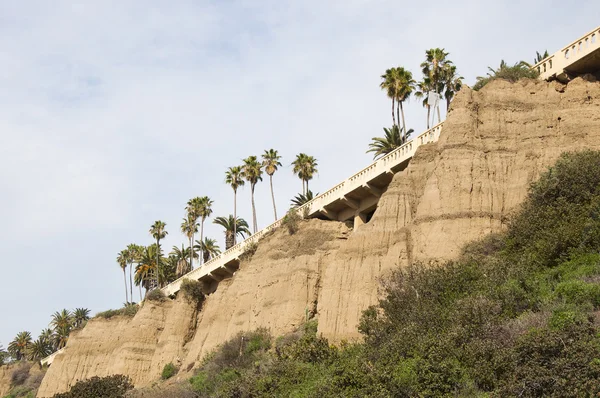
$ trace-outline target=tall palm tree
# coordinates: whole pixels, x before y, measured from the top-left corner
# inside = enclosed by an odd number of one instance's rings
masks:
[[[257,226],[256,207],[255,209],[254,193],[255,187],[258,181],[262,181],[262,172],[261,163],[259,163],[256,156],[250,156],[242,161],[244,162],[243,169],[243,177],[250,183],[251,191],[251,200],[253,219],[253,233],[256,233],[258,231]]]
[[[446,100],[446,107],[447,113],[449,110],[450,103],[454,96],[462,87],[464,77],[458,75],[456,70],[456,66],[452,65],[447,65],[445,69],[442,71],[444,88],[444,96]]]
[[[142,297],[141,293],[141,289],[143,286],[146,291],[150,290],[154,280],[154,267],[153,262],[156,260],[153,260],[152,263],[147,263],[143,261],[137,264],[134,277],[134,283],[139,286],[140,290],[140,302]]]
[[[365,153],[374,152],[374,160],[385,155],[404,144],[413,132],[411,128],[406,134],[402,134],[397,126],[393,126],[391,129],[383,128],[385,135],[384,137],[372,137],[373,142],[369,144],[369,148]]]
[[[70,329],[73,325],[73,315],[68,309],[64,309],[56,312],[52,315],[51,323],[50,324],[52,328],[56,330],[61,328],[66,329]]]
[[[127,282],[126,275],[126,271],[128,259],[128,254],[126,250],[123,250],[119,252],[116,260],[123,272],[124,282],[125,286],[126,302],[129,302],[128,295]]]
[[[126,249],[128,253],[127,257],[129,264],[129,269],[130,291],[130,299],[133,303],[133,291],[132,293],[133,285],[132,273],[133,267],[133,263],[138,263],[143,251],[143,247],[139,245],[135,244],[129,244]],[[140,299],[141,301],[141,294]]]
[[[380,84],[380,88],[386,91],[387,96],[392,100],[391,108],[391,112],[393,120],[393,126],[396,125],[395,108],[395,102],[397,95],[396,90],[396,86],[394,80],[394,72],[393,68],[389,68],[391,69],[387,69],[383,75],[381,75],[382,82]],[[303,189],[303,195],[305,192]]]
[[[216,240],[207,237],[202,241],[196,241],[195,247],[199,249],[203,254],[204,258],[204,262],[208,261],[212,258],[219,255],[221,252],[219,247],[217,244]]]
[[[293,208],[297,208],[309,202],[316,196],[318,196],[318,192],[317,194],[313,194],[313,192],[309,190],[306,194],[301,193],[294,197],[291,201],[292,205],[291,207]]]
[[[201,209],[203,205],[201,197],[194,197],[188,201],[186,208],[187,215],[186,216],[191,219],[196,223],[200,217]],[[197,231],[197,227],[190,238],[190,248],[193,244],[194,238]],[[193,257],[190,262],[190,266],[193,270]]]
[[[187,259],[190,257],[190,248],[185,248],[183,243],[180,250],[177,246],[173,246],[172,250],[169,255],[174,258],[176,262],[176,275],[178,278],[182,276],[191,271],[191,266]],[[198,255],[194,249],[193,252],[193,257],[198,257]]]
[[[159,271],[158,267],[160,262],[159,255],[160,257],[160,240],[165,238],[168,233],[165,229],[166,223],[159,220],[156,220],[148,232],[156,239],[156,244],[157,248],[156,253],[156,285],[159,285],[158,277]]]
[[[74,326],[75,328],[79,328],[83,326],[86,321],[89,320],[90,310],[86,308],[76,308],[73,312],[73,320]]]
[[[201,219],[200,241],[204,240],[203,231],[205,221],[213,212],[212,208],[213,202],[209,197],[205,196],[201,198],[201,206],[199,210],[199,215]],[[205,258],[201,249],[201,255],[202,259]]]
[[[218,217],[213,220],[214,224],[220,225],[225,228],[225,251],[232,247],[235,243],[235,239],[234,234],[240,235],[244,238],[244,235],[250,235],[250,232],[248,228],[248,223],[244,219],[240,218],[234,218],[232,214],[227,217]]]
[[[193,269],[193,260],[194,256],[193,247],[193,239],[194,235],[198,230],[199,225],[196,221],[197,219],[194,214],[188,213],[187,217],[183,219],[181,226],[181,232],[188,238],[189,242],[189,249],[187,253],[189,257],[190,270]]]
[[[263,161],[262,164],[270,180],[270,185],[275,221],[278,219],[277,214],[273,186],[273,175],[282,165],[279,161],[282,157],[278,155],[278,151],[273,149],[265,150],[262,156]]]
[[[414,96],[419,99],[422,99],[422,104],[427,110],[427,128],[429,131],[430,125],[430,116],[431,108],[428,102],[428,93],[432,90],[431,79],[428,77],[424,76],[422,81],[416,83],[416,89],[414,93]]]
[[[453,63],[447,58],[449,54],[445,49],[433,48],[426,51],[426,59],[421,65],[423,76],[430,78],[430,90],[433,91],[439,95],[443,92],[444,85],[443,76],[443,71]],[[438,107],[438,120],[441,120],[441,118]]]
[[[403,131],[406,131],[405,114],[404,116],[403,104],[410,96],[414,90],[416,82],[413,78],[412,73],[402,67],[397,67],[395,75],[396,79],[397,88],[396,93],[397,115],[398,123],[399,125],[400,114],[402,118],[402,123]]]
[[[313,178],[314,174],[318,172],[317,168],[318,164],[315,158],[304,153],[300,153],[292,163],[293,169],[293,173],[297,175],[302,180],[303,184],[303,188],[302,193],[305,194],[308,190],[308,181]]]
[[[233,188],[234,194],[234,211],[233,218],[237,220],[237,205],[236,201],[237,189],[245,183],[243,179],[243,168],[240,166],[235,166],[229,168],[226,172],[226,178],[225,182]],[[236,225],[234,223],[234,229],[233,234],[234,240],[234,244],[236,243],[237,237]]]
[[[23,359],[26,354],[28,349],[32,342],[32,338],[30,332],[26,331],[18,333],[16,337],[9,343],[8,348],[8,352],[16,361]]]

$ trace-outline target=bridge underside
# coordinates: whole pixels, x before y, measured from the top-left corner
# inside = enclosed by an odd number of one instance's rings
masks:
[[[574,78],[586,74],[592,74],[600,79],[600,48],[599,48],[577,60],[563,69],[563,73],[556,75],[557,80],[565,83]]]

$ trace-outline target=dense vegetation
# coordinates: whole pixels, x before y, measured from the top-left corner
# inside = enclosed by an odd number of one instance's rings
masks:
[[[333,397],[492,396],[551,397],[590,396],[600,392],[600,284],[600,152],[583,152],[576,154],[566,154],[533,185],[521,211],[511,220],[507,232],[468,245],[459,260],[438,266],[415,266],[395,272],[384,286],[384,296],[378,305],[365,311],[359,326],[365,342],[332,347],[316,333],[315,323],[310,321],[297,333],[275,340],[264,330],[239,335],[225,344],[208,359],[191,380],[191,388],[202,397]]]
[[[120,398],[125,397],[126,392],[134,388],[130,379],[123,375],[113,375],[101,378],[99,377],[93,377],[87,380],[77,382],[76,384],[72,386],[68,392],[64,393],[55,394],[53,398]]]

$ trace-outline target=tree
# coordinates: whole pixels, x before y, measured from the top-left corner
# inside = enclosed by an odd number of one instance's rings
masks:
[[[79,328],[83,326],[89,319],[90,310],[86,308],[76,308],[73,312],[73,324],[75,328]]]
[[[273,175],[282,165],[279,161],[282,157],[278,155],[278,151],[273,149],[265,150],[262,156],[263,161],[262,164],[270,180],[270,185],[275,221],[278,219],[277,214],[273,186]]]
[[[536,51],[536,56],[534,59],[533,65],[535,65],[542,61],[550,55],[546,49],[542,54]]]
[[[393,121],[393,126],[398,125],[396,124],[395,107],[395,101],[397,96],[396,93],[396,86],[394,80],[394,75],[393,77],[394,71],[392,67],[391,69],[387,69],[385,73],[381,77],[382,81],[380,84],[380,88],[386,91],[387,96],[392,100],[391,108],[391,112]],[[305,192],[303,187],[303,189],[303,195]]]
[[[443,77],[444,91],[444,96],[446,100],[446,107],[447,113],[449,110],[450,103],[455,95],[462,87],[464,77],[458,75],[456,70],[456,66],[452,65],[448,65],[442,72]]]
[[[9,355],[7,351],[5,350],[1,344],[0,345],[0,366],[1,366],[6,362]]]
[[[426,56],[425,60],[421,65],[423,76],[429,78],[430,85],[429,90],[441,95],[444,90],[444,70],[453,64],[448,58],[449,53],[442,48],[433,48],[426,51]],[[438,107],[438,120],[441,120],[441,118]]]
[[[386,70],[385,74],[381,76],[382,80],[380,86],[392,100],[392,106],[393,126],[396,125],[400,126],[400,118],[402,118],[402,128],[406,129],[403,107],[403,103],[409,98],[414,89],[415,83],[411,72],[402,67],[395,67]],[[396,116],[394,116],[394,102],[396,105]]]
[[[193,239],[194,235],[198,230],[199,224],[196,222],[197,218],[193,213],[188,213],[188,217],[184,218],[181,227],[181,232],[188,238],[189,242],[189,249],[187,253],[189,257],[190,271],[193,269],[193,258],[196,257],[193,248]]]
[[[373,137],[372,140],[373,142],[369,144],[369,148],[365,153],[374,152],[374,159],[381,157],[391,152],[405,143],[408,137],[413,133],[413,129],[411,129],[405,134],[401,134],[397,126],[393,126],[391,129],[383,128],[385,135],[384,137]]]
[[[235,241],[235,238],[234,234],[241,235],[243,238],[245,234],[250,235],[247,222],[241,218],[234,218],[231,214],[227,217],[218,217],[214,219],[213,223],[221,226],[225,228],[225,250],[227,250],[233,246]]]
[[[213,202],[209,197],[205,196],[201,198],[201,205],[199,211],[199,215],[201,219],[201,227],[200,231],[201,235],[200,236],[200,241],[203,241],[203,230],[205,221],[212,213],[212,206]],[[204,258],[203,253],[201,253],[202,258]]]
[[[430,125],[430,116],[431,108],[428,101],[428,93],[432,90],[431,79],[425,76],[422,81],[418,82],[416,85],[416,90],[414,94],[417,99],[422,99],[422,104],[427,110],[427,128],[429,131]]]
[[[318,196],[318,192],[316,195],[312,195],[314,194],[310,190],[305,193],[307,194],[301,193],[299,194],[293,198],[292,198],[291,202],[292,204],[292,208],[298,208],[312,200],[315,196]]]
[[[187,258],[190,258],[190,248],[184,248],[183,243],[180,250],[177,246],[173,246],[172,250],[169,255],[175,259],[176,274],[177,278],[182,276],[191,271],[191,267],[189,261],[188,263]],[[193,252],[193,257],[198,257],[198,255],[194,249]]]
[[[253,233],[256,233],[258,231],[257,226],[257,220],[255,204],[254,197],[254,193],[255,187],[258,181],[262,181],[262,172],[261,163],[259,163],[256,156],[250,156],[242,161],[244,162],[243,169],[243,177],[250,183],[251,189],[251,201],[253,217]]]
[[[158,277],[159,271],[158,269],[160,261],[159,259],[160,251],[160,240],[165,238],[168,233],[165,229],[167,223],[161,222],[163,221],[157,220],[150,228],[149,232],[156,240],[156,244],[157,248],[156,253],[156,281],[157,287],[159,284]]]
[[[216,240],[207,237],[202,241],[196,241],[196,245],[195,247],[199,249],[203,254],[204,258],[203,259],[205,263],[212,258],[219,255],[221,252],[219,247],[216,243]]]
[[[240,166],[235,166],[229,168],[226,172],[226,178],[225,182],[233,188],[234,194],[234,211],[233,218],[237,220],[237,205],[236,201],[237,189],[245,183],[243,179],[243,168]],[[234,245],[236,242],[237,236],[236,225],[234,225],[233,238],[234,236]]]
[[[74,322],[73,315],[71,312],[66,309],[64,309],[59,312],[55,312],[52,316],[52,319],[50,324],[54,331],[53,338],[54,336],[54,343],[57,349],[63,348],[66,344]]]
[[[32,338],[30,332],[26,331],[18,333],[14,339],[9,343],[8,348],[8,352],[12,358],[18,361],[24,358],[32,342]]]
[[[30,361],[34,361],[42,359],[46,357],[52,353],[52,347],[50,342],[40,337],[36,340],[31,343],[27,353],[27,357]]]
[[[123,272],[124,281],[126,298],[126,302],[129,302],[126,275],[126,271],[128,258],[128,254],[126,250],[123,250],[119,252],[116,260]]]
[[[529,78],[533,79],[539,77],[539,72],[535,69],[531,69],[531,67],[526,61],[520,61],[511,66],[507,64],[504,60],[501,60],[500,66],[496,69],[488,67],[489,73],[484,77],[478,76],[475,85],[473,86],[473,90],[479,90],[491,81],[498,79],[503,79],[513,83],[523,78]]]
[[[133,263],[139,263],[142,253],[144,248],[142,246],[135,244],[129,244],[127,247],[127,257],[129,264],[129,268],[130,290],[130,301],[133,302],[133,294],[132,290],[133,286],[132,272],[133,268]],[[141,300],[141,292],[140,290],[140,302]]]
[[[293,173],[299,177],[303,181],[302,193],[305,194],[308,190],[308,181],[313,178],[314,174],[318,172],[317,168],[317,160],[312,156],[310,156],[304,153],[300,153],[292,163],[293,169]]]

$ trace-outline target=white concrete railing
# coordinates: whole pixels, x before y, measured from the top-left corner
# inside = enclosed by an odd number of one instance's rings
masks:
[[[346,194],[360,187],[380,175],[390,171],[394,167],[412,157],[419,146],[425,144],[437,141],[442,130],[443,123],[440,123],[366,167],[322,194],[321,194],[297,209],[299,214],[306,212],[311,216],[323,210],[325,206],[341,198]],[[265,228],[227,250],[220,255],[210,260],[161,289],[168,296],[178,291],[184,279],[198,280],[241,256],[245,251],[248,245],[258,241],[262,236],[281,225],[283,217]]]
[[[591,52],[600,48],[600,26],[580,38],[571,43],[559,51],[547,57],[532,67],[533,69],[537,69],[540,74],[540,79],[547,79],[555,75],[557,76],[564,72],[563,70]]]
[[[42,366],[47,365],[49,366],[52,363],[56,356],[64,351],[64,348],[61,349],[46,357],[41,360],[40,362]]]

